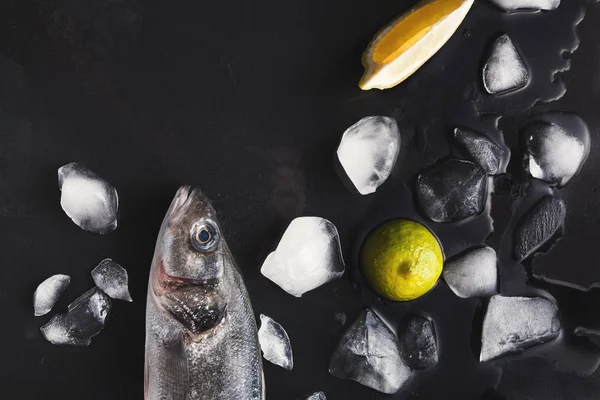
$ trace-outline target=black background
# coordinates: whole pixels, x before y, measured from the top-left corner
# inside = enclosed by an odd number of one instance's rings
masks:
[[[412,188],[417,171],[449,153],[447,134],[454,124],[465,124],[494,133],[494,119],[478,119],[476,109],[505,115],[499,125],[513,150],[521,120],[542,110],[575,111],[588,122],[592,135],[592,152],[582,172],[563,192],[569,207],[566,238],[557,245],[552,267],[576,273],[579,281],[589,278],[590,285],[600,279],[596,246],[600,240],[598,179],[600,112],[600,8],[567,0],[553,13],[505,15],[479,0],[457,33],[437,55],[405,83],[392,90],[363,92],[356,86],[362,71],[359,57],[374,33],[415,1],[262,1],[208,2],[181,0],[3,0],[0,6],[0,274],[1,345],[0,384],[5,399],[142,399],[145,293],[156,234],[166,208],[179,184],[200,185],[214,202],[227,239],[245,275],[255,312],[272,316],[288,330],[294,348],[295,367],[292,373],[264,363],[269,399],[301,399],[316,390],[324,390],[329,399],[475,399],[492,386],[507,399],[600,399],[600,376],[582,377],[552,370],[551,364],[536,358],[516,360],[505,366],[502,378],[488,366],[480,366],[469,349],[471,322],[479,301],[456,299],[442,282],[423,299],[409,304],[380,304],[382,308],[398,319],[409,310],[444,316],[436,325],[441,342],[440,366],[422,374],[397,396],[384,396],[350,381],[337,380],[327,373],[327,361],[343,330],[333,313],[345,312],[351,322],[365,305],[377,300],[356,281],[352,266],[365,216],[383,201],[391,208],[402,181]],[[102,258],[111,257],[128,269],[134,304],[115,302],[108,325],[89,348],[55,347],[41,339],[38,328],[51,317],[34,318],[30,299],[38,283],[56,272],[70,274],[73,282],[55,310],[59,311],[93,285],[89,272]],[[333,221],[339,229],[350,272],[341,279],[295,299],[261,276],[258,269],[291,219],[300,215],[320,215]],[[380,114],[397,118],[404,142],[398,164],[388,183],[374,195],[360,196],[347,190],[333,171],[334,152],[343,130],[364,116]],[[81,231],[61,211],[55,169],[70,161],[81,161],[115,185],[120,193],[120,228],[103,237]],[[532,84],[524,91],[495,100],[482,95],[478,75],[489,40],[506,30],[511,35],[533,72]],[[561,53],[576,44],[575,23],[583,9],[588,14],[577,29],[581,43],[569,70],[555,79],[553,72],[569,65]],[[473,243],[442,242],[448,256]],[[592,292],[586,305],[592,312],[600,303]],[[560,97],[564,84],[568,91],[560,100],[547,104],[534,103]]]

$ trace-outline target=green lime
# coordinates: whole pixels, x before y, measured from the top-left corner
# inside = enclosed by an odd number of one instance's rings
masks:
[[[397,219],[386,222],[374,229],[368,236],[363,245],[360,257],[361,269],[363,275],[370,286],[382,296],[388,299],[398,301],[406,301],[418,298],[434,287],[442,271],[443,265],[443,253],[437,238],[422,224],[409,220]]]

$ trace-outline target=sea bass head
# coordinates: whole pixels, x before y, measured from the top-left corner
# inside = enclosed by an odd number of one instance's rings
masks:
[[[231,256],[226,244],[221,235],[215,211],[208,200],[199,189],[183,186],[178,191],[165,217],[159,234],[151,271],[149,289],[157,305],[176,319],[193,335],[202,333],[218,325],[227,311],[227,299],[225,295],[222,280],[225,268],[235,268],[230,260]]]
[[[264,380],[255,317],[244,281],[221,233],[214,209],[200,190],[184,186],[177,193],[165,217],[159,233],[150,274],[146,318],[146,340],[144,390],[146,400],[264,400]]]

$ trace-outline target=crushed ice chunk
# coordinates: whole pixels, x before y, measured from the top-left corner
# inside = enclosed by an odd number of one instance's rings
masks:
[[[324,392],[315,392],[306,399],[307,400],[327,400]]]
[[[560,4],[560,0],[489,0],[501,9],[510,12],[519,10],[538,11],[542,10],[546,11],[555,10]]]
[[[397,338],[390,328],[370,309],[366,309],[350,327],[342,337],[330,361],[329,371],[333,376],[344,379],[351,379],[363,385],[384,393],[391,394],[396,393],[409,379],[412,373],[411,369],[406,365],[401,356],[400,345]]]
[[[566,213],[566,207],[562,199],[549,195],[541,199],[532,209],[529,213],[524,216],[515,230],[514,237],[514,256],[520,261],[528,257],[532,254],[551,238],[563,227]]]
[[[61,207],[77,226],[87,231],[103,234],[113,231],[117,228],[118,196],[116,189],[109,183],[82,165],[74,162],[63,166],[58,169],[59,187],[61,191]]]
[[[51,343],[57,345],[63,345],[86,346],[91,343],[91,338],[97,335],[104,327],[107,318],[111,309],[111,302],[110,297],[97,287],[94,288],[85,293],[68,306],[68,310],[67,314],[57,314],[46,324],[40,328],[43,337]]]
[[[418,316],[414,316],[407,323],[399,335],[400,343],[403,357],[407,365],[412,369],[424,369],[432,367],[438,363],[438,351],[433,323],[429,319]]]
[[[66,289],[69,286],[71,279],[68,275],[58,274],[48,278],[41,283],[39,285],[34,293],[33,299],[34,307],[34,316],[41,316],[46,314],[51,311],[61,295]]]
[[[400,148],[401,140],[397,124],[394,119],[381,116],[372,116],[363,118],[344,132],[339,146],[337,150],[337,155],[341,165],[351,181],[360,194],[364,195],[372,193],[388,178],[396,162]]]
[[[487,361],[507,354],[516,352],[550,340],[557,336],[561,328],[557,313],[557,306],[548,299],[541,297],[528,298],[524,297],[507,297],[499,295],[491,297],[484,319],[482,335],[480,361]]]
[[[258,331],[258,337],[263,356],[267,360],[274,364],[291,371],[293,368],[293,356],[291,344],[287,333],[281,325],[266,315],[260,314],[261,325]]]
[[[112,298],[132,302],[132,299],[128,289],[128,275],[126,270],[120,265],[111,259],[107,258],[99,263],[91,272],[92,277],[97,287],[98,287]]]
[[[261,273],[290,294],[300,298],[305,293],[341,276],[345,269],[338,232],[334,224],[325,219],[317,217],[299,217],[292,221],[283,235],[275,251],[269,254],[262,266]]]
[[[529,173],[532,177],[563,186],[578,172],[586,156],[586,149],[582,141],[558,125],[541,122],[534,122],[524,130],[526,147],[525,164]]]
[[[445,263],[443,271],[443,278],[452,291],[458,296],[463,298],[480,297],[488,297],[496,293],[498,273],[497,266],[497,256],[495,251],[491,248],[487,246],[470,250],[463,254]]]
[[[506,151],[490,139],[479,133],[467,128],[455,128],[453,135],[454,141],[458,149],[467,157],[476,163],[489,175],[495,175],[500,173],[501,164],[505,155]]]
[[[417,182],[417,197],[422,209],[428,218],[436,222],[456,222],[480,214],[484,209],[486,204],[488,179],[484,171],[477,165],[469,161],[450,159],[444,161],[425,171],[420,173]]]
[[[507,92],[513,91],[526,86],[529,81],[529,73],[527,67],[518,51],[509,36],[505,34],[496,39],[492,46],[491,53],[483,68],[483,81],[486,91],[491,94],[501,94]]]

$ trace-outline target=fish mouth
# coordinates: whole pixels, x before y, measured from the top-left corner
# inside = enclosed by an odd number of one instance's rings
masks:
[[[220,282],[219,277],[205,278],[198,278],[173,276],[166,272],[164,262],[160,261],[156,262],[152,278],[153,283],[152,288],[155,295],[159,296],[163,296],[175,291],[196,287],[208,287],[217,290]]]
[[[194,190],[190,185],[182,185],[178,190],[175,196],[171,206],[170,214],[173,214],[183,208],[184,205],[188,203],[188,202],[191,197]]]

